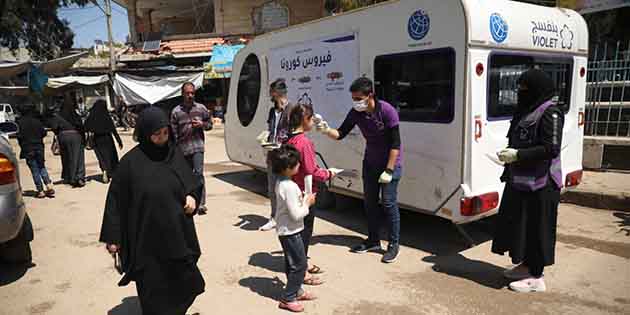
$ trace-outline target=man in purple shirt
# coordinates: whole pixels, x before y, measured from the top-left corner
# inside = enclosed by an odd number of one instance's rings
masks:
[[[366,147],[363,163],[364,205],[368,219],[368,239],[351,249],[356,253],[363,253],[381,249],[379,233],[382,222],[381,218],[383,215],[388,219],[384,222],[389,225],[389,242],[387,252],[383,255],[382,262],[390,263],[395,261],[399,251],[400,227],[400,215],[397,200],[397,189],[402,174],[401,165],[402,151],[399,128],[399,115],[395,108],[387,102],[377,100],[374,95],[373,83],[370,79],[363,77],[354,81],[350,88],[354,105],[339,128],[331,129],[325,121],[320,122],[317,127],[322,133],[335,140],[342,140],[357,125],[366,140]],[[382,208],[379,204],[379,196],[382,192]]]
[[[201,104],[194,102],[195,88],[194,84],[190,82],[185,82],[182,87],[182,95],[184,102],[173,110],[171,114],[171,128],[175,138],[175,142],[184,154],[194,173],[202,184],[203,188],[202,196],[198,210],[199,214],[206,214],[205,197],[205,181],[203,172],[205,145],[205,138],[204,131],[212,129],[212,123],[209,112],[206,107]]]

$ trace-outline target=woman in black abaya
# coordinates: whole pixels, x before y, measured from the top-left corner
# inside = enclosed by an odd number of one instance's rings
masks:
[[[114,136],[119,147],[122,151],[123,145],[122,140],[119,135],[109,114],[105,100],[100,100],[95,102],[90,112],[85,124],[85,130],[94,134],[94,151],[99,162],[100,167],[103,172],[103,182],[107,183],[117,169],[119,162],[118,154],[112,138]]]
[[[74,187],[81,187],[85,186],[85,139],[83,122],[74,109],[72,105],[66,105],[60,113],[53,116],[51,123],[53,131],[58,138],[62,165],[62,178],[64,183],[72,185]]]
[[[184,315],[197,296],[204,292],[205,282],[197,266],[200,250],[193,219],[197,203],[200,198],[201,184],[194,176],[182,153],[169,139],[168,118],[161,109],[153,107],[143,111],[136,128],[136,134],[139,144],[123,157],[108,192],[100,238],[100,241],[106,243],[109,253],[119,253],[124,274],[118,285],[125,286],[131,281],[135,281],[144,315]]]
[[[559,159],[561,148],[564,113],[553,100],[555,83],[545,72],[535,69],[530,69],[519,78],[518,106],[511,123],[508,134],[509,142],[508,148],[500,151],[497,156],[506,164],[501,180],[506,183],[496,223],[496,229],[492,246],[492,252],[503,255],[507,251],[516,267],[505,272],[505,277],[514,281],[508,286],[513,290],[520,292],[533,292],[546,290],[543,274],[544,267],[554,264],[556,235],[557,211],[562,183],[562,177]]]

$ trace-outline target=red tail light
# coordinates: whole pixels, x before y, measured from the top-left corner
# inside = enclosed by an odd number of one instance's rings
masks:
[[[489,211],[498,207],[499,199],[499,195],[496,191],[478,196],[465,198],[462,198],[460,202],[460,211],[463,216],[471,216],[480,214]]]
[[[572,187],[576,186],[580,184],[582,180],[583,172],[582,170],[578,170],[567,174],[565,181],[565,186],[568,187]]]
[[[1,154],[0,155],[0,185],[11,184],[17,182],[15,168],[12,162],[5,156]]]

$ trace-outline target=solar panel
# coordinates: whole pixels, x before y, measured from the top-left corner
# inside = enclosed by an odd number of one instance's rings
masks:
[[[145,41],[143,44],[143,49],[141,49],[145,52],[159,51],[161,40],[156,40],[152,41]]]

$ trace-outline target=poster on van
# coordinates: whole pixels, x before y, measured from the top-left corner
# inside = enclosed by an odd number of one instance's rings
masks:
[[[359,56],[358,51],[358,42],[356,34],[345,34],[301,43],[272,50],[269,61],[269,78],[271,82],[281,78],[286,80],[289,100],[292,104],[304,103],[312,105],[315,112],[321,114],[334,129],[339,126],[352,106],[352,100],[349,91],[350,84],[358,77]]]

